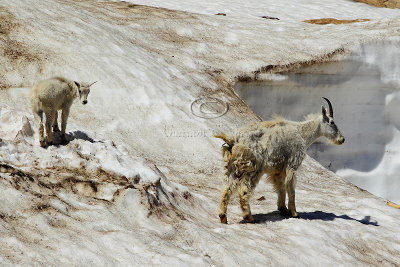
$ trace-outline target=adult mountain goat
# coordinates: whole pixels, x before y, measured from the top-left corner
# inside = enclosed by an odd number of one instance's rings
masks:
[[[60,135],[62,141],[66,141],[65,133],[69,111],[74,99],[78,96],[83,105],[87,104],[87,98],[90,91],[90,86],[94,84],[79,83],[74,81],[71,81],[61,77],[56,77],[38,82],[32,89],[30,93],[30,99],[32,110],[38,129],[40,146],[44,147],[45,145],[43,121],[43,112],[46,116],[46,132],[48,141],[48,145],[52,145],[53,142],[52,137],[52,127],[55,132],[59,131],[57,120],[58,118],[58,110],[62,110],[61,134]]]
[[[333,119],[333,109],[329,100],[325,98],[329,106],[329,113],[322,105],[322,114],[309,115],[306,121],[298,122],[290,121],[280,118],[270,121],[259,122],[250,124],[242,128],[231,138],[223,133],[214,136],[223,139],[225,143],[222,148],[224,160],[224,166],[226,178],[226,184],[222,194],[219,213],[221,223],[227,223],[227,207],[231,194],[238,189],[243,217],[246,222],[254,222],[250,209],[249,197],[263,174],[267,174],[268,178],[278,195],[277,206],[282,215],[289,215],[293,217],[298,217],[295,205],[295,192],[296,178],[295,173],[305,157],[307,148],[319,137],[324,136],[333,143],[339,145],[343,144],[345,140],[335,123]],[[286,205],[286,192],[289,198],[288,209]]]

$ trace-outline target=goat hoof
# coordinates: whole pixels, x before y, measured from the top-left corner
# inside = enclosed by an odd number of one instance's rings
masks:
[[[60,132],[60,130],[58,126],[58,125],[54,126],[53,127],[53,132]]]
[[[278,209],[280,213],[280,215],[285,216],[291,216],[291,214],[289,210],[285,207],[281,207]]]
[[[300,218],[300,217],[297,212],[293,212],[291,215],[292,218]]]
[[[44,146],[46,145],[44,140],[40,140],[39,143],[40,141],[40,146],[42,147],[46,147]]]
[[[53,145],[53,141],[49,141],[48,144],[48,146],[52,146]]]
[[[254,223],[255,221],[252,215],[248,215],[243,218],[246,223]]]
[[[60,135],[61,141],[66,142],[67,141],[66,136],[65,134],[62,134]]]
[[[227,224],[227,216],[225,214],[221,214],[219,215],[220,219],[220,222],[223,224]]]
[[[61,140],[60,144],[63,145],[67,145],[69,142],[65,139],[63,140]]]

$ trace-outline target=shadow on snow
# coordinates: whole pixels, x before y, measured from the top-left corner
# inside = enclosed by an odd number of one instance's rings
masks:
[[[347,215],[337,215],[333,213],[329,213],[321,211],[316,211],[312,212],[300,212],[298,213],[300,217],[299,219],[310,220],[335,221],[334,220],[338,219],[351,220],[356,221],[365,225],[379,226],[378,221],[371,221],[371,216],[365,216],[362,220],[358,220]],[[292,218],[288,216],[284,216],[280,215],[279,211],[275,211],[270,213],[264,214],[257,214],[253,215],[254,219],[255,219],[255,223],[260,223],[280,221],[290,218]]]
[[[77,130],[77,131],[66,133],[66,141],[62,141],[60,138],[60,136],[59,132],[53,132],[53,140],[54,144],[53,145],[57,147],[61,145],[66,145],[70,142],[76,139],[78,139],[90,142],[91,143],[101,142],[102,141],[97,141],[92,138],[89,136],[84,132]]]

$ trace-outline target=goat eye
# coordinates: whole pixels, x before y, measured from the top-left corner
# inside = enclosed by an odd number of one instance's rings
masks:
[[[334,125],[334,121],[330,121],[330,124],[333,125]]]

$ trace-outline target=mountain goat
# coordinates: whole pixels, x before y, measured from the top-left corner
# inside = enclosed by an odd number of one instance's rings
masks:
[[[30,101],[35,121],[38,127],[40,147],[45,147],[45,142],[43,130],[43,112],[46,116],[46,132],[48,141],[48,145],[52,145],[52,127],[55,132],[60,131],[57,123],[58,115],[58,110],[62,110],[61,134],[60,135],[62,141],[66,141],[65,133],[67,121],[71,105],[76,97],[78,97],[83,105],[87,104],[87,98],[90,91],[90,86],[94,84],[79,83],[74,81],[71,81],[61,77],[55,77],[38,82],[33,88],[30,93]]]
[[[293,217],[298,217],[295,205],[295,192],[296,178],[295,173],[305,157],[307,148],[319,137],[324,136],[333,143],[339,145],[343,144],[345,140],[335,123],[333,119],[333,109],[330,101],[324,97],[329,106],[329,113],[322,105],[322,114],[311,114],[306,121],[299,122],[289,121],[279,117],[271,121],[265,121],[250,124],[242,128],[231,138],[223,133],[214,137],[223,139],[225,143],[222,148],[223,153],[226,184],[223,190],[219,211],[220,223],[227,223],[227,207],[231,194],[238,189],[243,218],[247,222],[254,222],[250,209],[249,197],[263,174],[267,174],[268,178],[278,195],[277,206],[282,215],[289,215]],[[286,192],[289,198],[288,209],[286,205]]]

